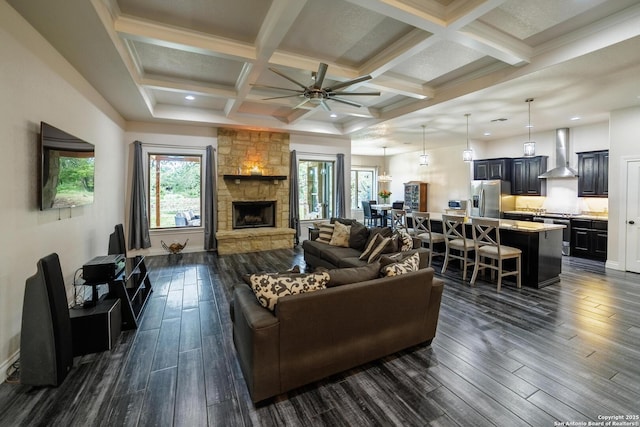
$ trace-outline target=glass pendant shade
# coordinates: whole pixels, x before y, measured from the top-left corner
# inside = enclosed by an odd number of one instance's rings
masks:
[[[469,146],[469,118],[470,114],[469,113],[465,114],[465,115],[467,123],[466,124],[466,144],[467,148],[463,151],[463,161],[468,163],[472,161],[473,159],[473,151]]]
[[[536,143],[531,141],[529,142],[524,143],[524,156],[531,157],[535,156],[535,149]]]
[[[378,181],[381,182],[390,182],[392,181],[392,177],[386,173],[386,171],[379,175],[378,177]],[[386,147],[383,147],[383,167],[386,167]]]
[[[531,127],[532,129],[531,120],[531,104],[534,100],[533,98],[529,98],[524,101],[528,103],[528,142],[525,142],[523,146],[524,152],[524,156],[531,157],[535,156],[535,143],[531,139]]]
[[[428,166],[429,164],[429,156],[426,152],[425,137],[425,132],[426,126],[422,124],[423,132],[423,152],[419,157],[419,165],[422,166]]]

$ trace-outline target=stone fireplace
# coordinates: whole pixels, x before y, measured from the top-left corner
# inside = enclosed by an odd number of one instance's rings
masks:
[[[276,201],[232,201],[232,208],[233,215],[232,220],[232,229],[254,228],[267,227],[275,227],[276,209]]]
[[[289,194],[288,181],[290,152],[289,134],[218,128],[218,156],[217,227],[216,236],[218,243],[218,253],[222,255],[293,247],[295,230],[289,228]],[[244,214],[243,225],[238,226],[238,211]],[[252,211],[245,212],[253,203]],[[266,204],[272,204],[270,209]]]

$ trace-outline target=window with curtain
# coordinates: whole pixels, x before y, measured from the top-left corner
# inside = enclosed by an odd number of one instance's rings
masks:
[[[201,227],[201,208],[203,204],[203,154],[180,154],[168,152],[162,153],[148,153],[147,171],[149,215],[150,229],[181,227]]]
[[[298,163],[299,205],[300,220],[329,219],[333,214],[335,203],[334,189],[335,183],[335,161],[311,160],[300,159]]]
[[[375,194],[375,170],[372,168],[353,168],[351,171],[351,209],[362,209],[361,201],[368,201],[376,199]]]

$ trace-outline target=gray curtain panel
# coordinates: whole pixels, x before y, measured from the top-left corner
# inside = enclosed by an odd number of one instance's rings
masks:
[[[216,193],[216,172],[214,150],[212,146],[206,146],[205,189],[204,225],[204,250],[217,250],[217,241],[215,237],[216,214],[217,208],[215,195]]]
[[[341,218],[346,218],[346,207],[345,184],[345,173],[344,158],[344,154],[340,153],[341,154],[337,154],[336,175],[336,217]]]
[[[299,208],[298,178],[298,167],[296,150],[292,150],[290,154],[289,189],[289,227],[294,229],[296,231],[295,236],[295,245],[299,244],[300,229]]]
[[[143,163],[142,144],[140,141],[134,141],[134,154],[133,161],[131,198],[130,213],[129,240],[129,249],[142,249],[151,247],[145,188],[144,181],[144,172]]]

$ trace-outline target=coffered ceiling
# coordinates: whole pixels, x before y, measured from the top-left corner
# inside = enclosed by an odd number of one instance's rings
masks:
[[[113,106],[125,119],[135,121],[172,121],[218,126],[233,126],[351,137],[354,154],[379,154],[378,147],[389,146],[388,154],[421,148],[422,124],[427,125],[430,144],[447,144],[464,137],[466,113],[470,113],[472,138],[488,140],[526,133],[527,98],[534,98],[532,120],[538,130],[576,125],[569,119],[580,115],[582,124],[606,120],[608,111],[640,104],[640,0],[156,0],[8,0]],[[306,99],[293,91],[312,84],[320,62],[329,65],[322,87],[330,87],[368,74],[372,78],[340,89],[344,92],[380,92],[380,96],[339,96],[362,107],[327,99],[325,107],[314,99],[300,105]]]

